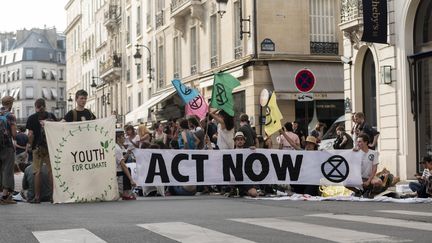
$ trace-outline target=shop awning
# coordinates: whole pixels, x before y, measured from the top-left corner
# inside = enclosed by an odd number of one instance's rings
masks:
[[[275,91],[279,93],[299,93],[295,85],[294,78],[298,71],[305,68],[309,69],[314,73],[316,80],[315,86],[311,92],[314,93],[344,93],[344,86],[343,65],[339,63],[324,63],[292,62],[279,62],[269,62],[270,73]]]
[[[145,102],[140,106],[136,109],[127,114],[126,115],[125,122],[128,123],[136,123],[140,119],[145,122],[148,118],[148,110],[159,103],[171,96],[175,91],[176,90],[172,89],[161,94],[154,96]]]
[[[13,97],[16,101],[18,99],[19,91],[20,93],[20,88],[17,88],[15,91],[14,95],[13,93]]]

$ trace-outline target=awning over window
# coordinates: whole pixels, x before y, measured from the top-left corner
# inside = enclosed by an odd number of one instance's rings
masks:
[[[3,91],[1,95],[1,98],[5,97],[7,93],[7,91]]]
[[[57,72],[55,70],[51,70],[51,74],[55,77],[57,76]]]
[[[17,88],[15,91],[14,95],[13,93],[13,97],[16,101],[17,100],[19,95],[20,89],[21,88]]]
[[[152,107],[163,101],[171,96],[176,91],[173,89],[168,91],[167,91],[159,95],[154,96],[148,100],[143,104],[136,109],[127,114],[126,115],[125,122],[128,123],[133,123],[138,122],[139,119],[145,123],[148,119],[148,110]]]
[[[51,88],[51,91],[53,99],[57,99],[57,92],[56,88]]]
[[[42,94],[43,98],[48,100],[52,98],[51,97],[49,90],[46,88],[42,88]]]
[[[343,65],[339,63],[324,63],[292,62],[280,62],[270,62],[269,66],[274,89],[278,93],[299,93],[295,85],[295,75],[301,70],[306,68],[312,71],[315,76],[316,80],[315,86],[311,92],[314,93],[341,93],[343,96],[344,86]]]
[[[13,76],[16,71],[12,71],[9,73],[9,77],[8,77],[11,81],[13,78]]]
[[[11,89],[10,95],[8,95],[13,97],[15,93],[15,89]]]

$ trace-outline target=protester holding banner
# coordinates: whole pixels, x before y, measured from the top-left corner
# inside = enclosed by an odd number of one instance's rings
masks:
[[[135,188],[136,184],[132,178],[130,173],[125,163],[131,153],[132,149],[131,148],[125,149],[123,145],[125,141],[124,131],[120,130],[116,130],[116,138],[115,153],[116,163],[117,179],[119,187],[119,192],[123,200],[135,200],[136,198],[131,192],[132,186]]]
[[[299,122],[298,121],[294,121],[292,122],[293,132],[298,136],[300,140],[300,144],[303,149],[305,145],[305,141],[306,137],[303,130],[300,126]]]
[[[126,125],[125,128],[125,133],[126,133],[124,145],[128,146],[126,147],[129,148],[136,148],[140,147],[140,137],[137,133],[136,135],[135,128],[131,125]]]
[[[225,149],[233,149],[234,147],[234,141],[233,137],[234,133],[234,117],[229,115],[228,113],[223,110],[220,110],[217,115],[215,112],[209,112],[210,116],[214,118],[214,120],[218,123],[217,138],[217,144],[218,148],[222,150]]]
[[[41,179],[40,169],[44,163],[47,165],[49,182],[52,189],[53,187],[53,182],[51,166],[49,155],[48,146],[46,138],[45,129],[45,121],[56,121],[57,119],[54,114],[46,111],[46,105],[44,99],[40,98],[35,101],[35,113],[28,118],[26,126],[28,130],[29,143],[29,147],[32,149],[34,174],[35,174],[34,181],[35,196],[31,203],[40,203]]]
[[[71,110],[65,115],[64,120],[67,122],[83,121],[90,120],[94,120],[97,118],[96,117],[90,110],[85,108],[85,106],[87,101],[88,93],[84,90],[82,89],[77,91],[75,95],[76,107],[75,109]]]
[[[277,138],[277,142],[279,143],[279,149],[292,150],[299,150],[301,149],[299,136],[293,132],[293,128],[291,123],[287,121],[284,125],[283,129],[280,130],[280,134]]]
[[[145,143],[150,143],[151,139],[151,134],[146,125],[141,123],[138,127],[138,133],[140,144],[139,148],[140,146],[141,148],[142,143],[147,142]]]
[[[154,127],[153,141],[152,142],[159,145],[163,148],[164,148],[167,143],[167,135],[168,134],[164,133],[164,127],[162,123],[158,122],[157,122]]]

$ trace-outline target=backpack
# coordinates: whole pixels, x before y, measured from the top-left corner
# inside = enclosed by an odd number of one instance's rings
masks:
[[[37,144],[38,147],[42,147],[47,148],[48,146],[46,138],[46,135],[44,126],[41,123],[40,130],[40,139],[38,143]],[[54,116],[49,112],[44,112],[42,116],[42,114],[38,114],[38,119],[39,121],[43,120],[48,121],[54,121]]]
[[[12,140],[9,131],[10,128],[8,123],[7,118],[10,113],[11,112],[5,112],[0,115],[0,148],[8,147],[12,146]]]

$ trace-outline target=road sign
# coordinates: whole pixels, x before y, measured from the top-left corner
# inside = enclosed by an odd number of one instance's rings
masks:
[[[314,99],[314,94],[312,93],[299,93],[301,94],[297,94],[297,101],[302,102],[313,101]]]
[[[313,73],[308,69],[302,69],[296,73],[295,78],[295,80],[294,78],[296,88],[301,92],[310,92],[313,88],[316,82],[316,79]]]

